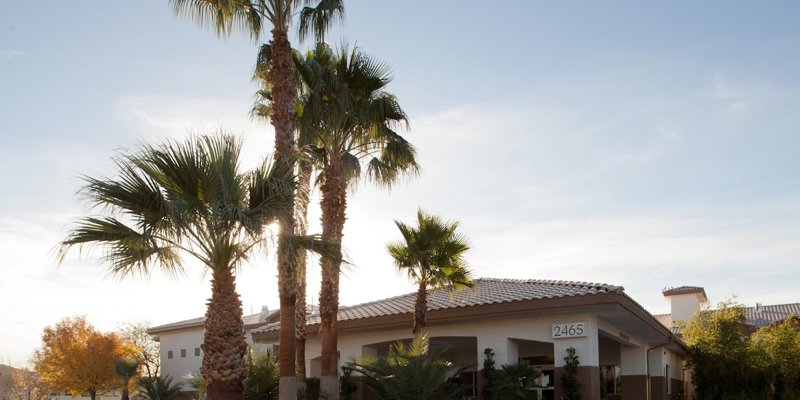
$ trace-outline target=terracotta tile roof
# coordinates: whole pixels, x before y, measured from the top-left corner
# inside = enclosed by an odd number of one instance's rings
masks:
[[[541,299],[594,295],[608,293],[623,293],[623,287],[604,284],[581,282],[566,281],[481,278],[476,280],[474,287],[453,293],[447,290],[436,290],[429,294],[428,311],[470,307],[482,305]],[[366,303],[340,308],[338,315],[338,321],[344,321],[388,316],[393,315],[412,313],[414,308],[415,292],[403,295]],[[274,323],[256,329],[252,332],[271,332],[279,330],[280,324]],[[307,324],[311,325],[320,324],[319,313],[308,316]]]
[[[759,304],[754,307],[748,307],[744,308],[747,325],[753,325],[756,329],[787,318],[791,316],[800,316],[800,303],[789,303],[791,304],[767,305],[761,305]]]
[[[744,307],[745,323],[752,326],[756,329],[787,318],[791,316],[800,316],[800,303],[788,303],[790,304],[768,305],[757,305],[753,307]],[[673,329],[674,333],[678,333],[681,331],[676,327],[672,327],[672,321],[671,314],[660,314],[654,316],[657,320],[665,326]]]
[[[665,296],[680,294],[701,293],[705,297],[707,296],[703,287],[693,286],[681,286],[679,287],[670,288],[666,288],[661,292]]]
[[[673,325],[672,321],[671,314],[660,314],[656,315],[653,315],[661,324],[667,327],[671,327]]]
[[[176,322],[152,327],[146,331],[150,334],[154,334],[172,330],[196,327],[203,327],[205,319],[205,316]],[[246,329],[266,324],[266,322],[259,322],[260,313],[250,315],[245,315],[242,319]],[[277,312],[278,311],[271,311],[270,315]]]

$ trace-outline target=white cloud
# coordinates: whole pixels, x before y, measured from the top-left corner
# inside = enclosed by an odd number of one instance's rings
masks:
[[[6,59],[10,60],[11,59],[18,58],[26,54],[25,52],[18,50],[4,50],[0,51],[0,59]]]
[[[115,109],[118,117],[128,124],[133,135],[149,143],[158,143],[167,138],[178,139],[185,138],[189,133],[198,134],[205,134],[217,132],[221,129],[243,138],[245,145],[243,152],[245,163],[253,163],[272,151],[274,138],[274,129],[266,122],[255,122],[250,119],[248,113],[251,106],[250,102],[220,98],[204,98],[148,95],[146,96],[124,96],[118,99]]]
[[[768,102],[774,91],[769,85],[761,82],[742,80],[732,80],[718,73],[712,77],[710,94],[716,100],[720,111],[727,114],[743,114],[752,110]]]

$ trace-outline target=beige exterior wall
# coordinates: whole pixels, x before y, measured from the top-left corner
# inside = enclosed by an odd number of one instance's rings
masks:
[[[671,318],[674,323],[680,321],[686,321],[699,307],[702,301],[700,293],[688,293],[686,294],[678,294],[667,296],[667,300],[670,304],[671,310]]]
[[[203,341],[204,331],[204,327],[193,327],[158,333],[160,347],[161,375],[164,376],[168,375],[172,377],[174,382],[184,382],[188,375],[199,372],[202,362],[202,349],[197,357],[195,354],[195,348],[199,349]],[[251,334],[247,331],[245,335],[248,345],[255,351],[265,351],[271,348],[271,345],[253,343]],[[194,390],[191,386],[184,384],[182,389],[187,391]],[[185,357],[181,357],[181,349],[186,351]],[[172,358],[167,357],[172,350]]]
[[[555,316],[510,318],[476,322],[465,322],[433,325],[426,329],[429,337],[476,337],[477,343],[475,365],[481,366],[484,358],[483,352],[484,348],[492,348],[495,353],[495,360],[498,365],[517,362],[518,356],[517,340],[526,340],[553,343],[555,355],[555,367],[563,366],[567,347],[575,347],[582,366],[599,366],[597,320],[593,314],[567,314]],[[374,350],[368,346],[377,343],[382,343],[408,339],[413,337],[409,328],[371,330],[367,332],[340,332],[338,348],[340,353],[339,366],[363,356],[374,356]],[[586,337],[561,339],[552,339],[552,324],[585,322]],[[307,337],[306,350],[306,368],[311,377],[319,377],[319,366],[314,362],[321,355],[320,342],[314,334]]]
[[[160,333],[159,332],[161,370],[161,376],[170,375],[174,382],[183,382],[187,375],[199,371],[202,360],[202,350],[199,356],[195,356],[195,348],[200,348],[203,341],[203,335],[204,329],[199,327]],[[184,385],[182,390],[194,390],[188,385]],[[185,350],[185,356],[181,358],[181,350]],[[170,351],[172,352],[172,358],[167,357]]]

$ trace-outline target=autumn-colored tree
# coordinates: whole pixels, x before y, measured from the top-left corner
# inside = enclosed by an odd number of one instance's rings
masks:
[[[115,369],[115,360],[124,357],[133,357],[137,350],[113,333],[105,334],[96,330],[84,317],[64,318],[56,326],[45,328],[42,336],[43,346],[34,352],[34,368],[42,381],[46,382],[50,389],[75,394],[88,395],[94,400],[99,392],[114,389],[120,385]]]
[[[49,392],[47,386],[38,376],[35,372],[25,369],[17,369],[9,367],[0,370],[0,397],[4,400],[49,400]]]

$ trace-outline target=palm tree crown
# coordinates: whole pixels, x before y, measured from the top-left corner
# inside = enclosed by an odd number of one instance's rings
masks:
[[[145,146],[137,152],[122,154],[116,158],[117,178],[85,178],[87,183],[83,190],[88,203],[105,212],[101,215],[82,218],[61,244],[62,258],[71,247],[97,244],[105,249],[105,258],[111,272],[118,275],[147,275],[154,265],[171,274],[183,273],[181,254],[187,254],[199,260],[212,272],[212,295],[207,308],[203,347],[202,373],[208,388],[209,399],[241,398],[242,383],[246,375],[245,354],[247,346],[244,337],[241,302],[235,288],[234,270],[248,258],[251,250],[262,242],[261,235],[266,225],[292,217],[290,201],[294,189],[291,172],[266,162],[254,171],[244,173],[239,166],[241,143],[229,136],[194,137],[183,143],[170,142],[159,147]]]
[[[129,400],[129,387],[132,380],[138,376],[140,367],[139,361],[135,359],[121,358],[115,360],[114,366],[115,368],[115,372],[122,382],[122,387],[121,400]]]
[[[424,328],[427,305],[427,289],[445,288],[453,290],[472,286],[471,274],[463,257],[464,253],[470,249],[467,239],[456,232],[459,225],[456,221],[444,221],[440,217],[426,214],[420,209],[417,214],[417,227],[413,227],[399,221],[394,221],[403,236],[403,240],[387,244],[387,250],[394,259],[395,264],[398,269],[407,273],[410,279],[417,283],[418,287],[415,309],[413,333],[417,334]]]

